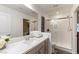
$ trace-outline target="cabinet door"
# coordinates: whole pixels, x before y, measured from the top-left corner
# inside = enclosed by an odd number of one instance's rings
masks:
[[[77,52],[79,55],[79,32],[77,32]]]
[[[44,54],[45,52],[45,48],[43,47],[45,47],[44,43],[46,42],[42,42],[42,43],[38,45],[29,51],[28,54]]]
[[[45,54],[45,49],[44,44],[38,51],[39,54]]]

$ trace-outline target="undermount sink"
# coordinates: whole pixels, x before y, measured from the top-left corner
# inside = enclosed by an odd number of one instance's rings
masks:
[[[27,39],[29,38],[26,38],[26,39],[19,41],[18,41],[14,43],[7,44],[7,45],[11,45],[22,44],[29,45],[37,41],[36,40],[34,37],[34,39],[32,38]]]

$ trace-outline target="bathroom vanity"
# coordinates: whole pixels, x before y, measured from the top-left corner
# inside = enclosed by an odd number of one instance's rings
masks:
[[[48,39],[45,40],[41,42],[36,46],[31,49],[27,52],[25,53],[30,54],[48,54]]]
[[[37,38],[33,37],[35,38],[29,38],[28,40],[28,36],[24,36],[15,38],[11,38],[13,39],[7,44],[5,49],[0,50],[0,53],[9,54],[47,54],[51,53],[50,50],[51,52],[51,48],[50,39],[48,35],[47,36],[45,35],[42,37]],[[19,39],[20,41],[13,42],[12,40],[16,40]],[[11,41],[12,41],[12,42],[11,43]]]

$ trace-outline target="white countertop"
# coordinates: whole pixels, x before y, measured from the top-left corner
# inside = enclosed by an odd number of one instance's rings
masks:
[[[48,38],[47,36],[44,36],[40,38],[31,38],[28,40],[24,40],[27,38],[25,37],[18,37],[17,39],[24,39],[18,42],[12,43],[7,44],[5,49],[1,50],[0,49],[0,53],[11,54],[22,54],[27,52],[31,49],[39,44]],[[15,39],[16,40],[16,38],[12,38]]]

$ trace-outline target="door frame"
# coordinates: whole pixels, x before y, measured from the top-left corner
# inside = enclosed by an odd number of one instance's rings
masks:
[[[72,15],[70,15],[74,18],[72,18],[73,22],[72,26],[73,24],[72,29],[73,29],[72,34],[72,52],[73,54],[77,54],[77,10],[79,5],[77,5],[73,6],[73,8]]]

